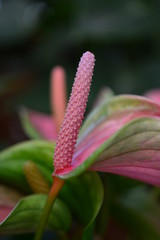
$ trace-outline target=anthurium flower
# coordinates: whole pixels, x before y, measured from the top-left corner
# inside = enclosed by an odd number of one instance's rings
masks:
[[[142,97],[128,95],[122,95],[111,99],[110,101],[100,106],[91,113],[86,120],[81,130],[72,160],[71,166],[60,171],[58,174],[61,178],[65,178],[73,176],[80,173],[89,167],[92,170],[114,173],[134,178],[160,186],[160,160],[159,151],[160,147],[159,142],[160,134],[160,105],[146,98]]]
[[[71,96],[69,103],[71,110],[67,111],[60,133],[57,143],[54,162],[55,166],[54,175],[62,179],[66,179],[77,175],[88,169],[94,171],[100,171],[122,175],[140,180],[155,185],[160,186],[160,105],[156,102],[146,97],[142,97],[134,95],[123,95],[107,98],[96,106],[86,119],[80,131],[79,136],[78,134],[80,125],[82,121],[82,117],[79,107],[81,108],[83,103],[83,92],[85,88],[89,89],[94,62],[93,54],[86,52],[91,57],[82,57],[76,77],[73,89],[79,89],[73,97]],[[78,128],[76,128],[72,122],[78,123]],[[88,84],[88,86],[83,87],[83,81]],[[70,143],[69,139],[73,139],[75,141]],[[90,79],[87,83],[85,76]],[[86,99],[84,102],[84,110],[86,105]],[[67,148],[71,143],[71,149]],[[78,139],[76,143],[77,134],[78,135]],[[79,100],[81,104],[79,105]]]
[[[68,105],[63,124],[61,128],[56,147],[54,157],[55,170],[53,174],[64,179],[79,174],[89,167],[91,170],[114,173],[134,178],[157,185],[160,185],[160,167],[159,150],[160,146],[159,142],[160,122],[160,105],[143,97],[133,96],[122,96],[116,97],[101,106],[93,113],[89,117],[82,128],[76,147],[75,144],[80,125],[75,125],[81,122],[83,113],[81,113],[83,102],[80,102],[81,97],[85,99],[85,87],[89,88],[94,64],[94,59],[91,53],[85,53],[81,59]],[[86,101],[84,101],[84,106],[86,105]],[[87,83],[86,79],[90,79]],[[86,84],[84,88],[82,84]],[[76,113],[79,109],[79,114]]]

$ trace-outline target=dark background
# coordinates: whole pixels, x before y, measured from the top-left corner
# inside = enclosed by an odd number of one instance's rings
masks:
[[[117,94],[125,93],[142,94],[150,88],[160,88],[160,1],[156,0],[102,0],[64,0],[60,1],[48,0],[0,0],[0,147],[3,148],[16,142],[26,139],[20,126],[17,113],[20,106],[24,105],[39,111],[50,112],[49,99],[49,84],[50,72],[53,66],[59,64],[66,68],[68,93],[70,92],[77,66],[82,53],[88,50],[93,52],[96,57],[96,64],[91,94],[89,100],[88,106],[91,106],[99,90],[104,86],[108,86]]]

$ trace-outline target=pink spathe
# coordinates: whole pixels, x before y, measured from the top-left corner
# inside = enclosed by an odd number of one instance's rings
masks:
[[[58,132],[62,123],[66,109],[67,102],[67,98],[66,81],[66,76],[64,68],[60,66],[55,66],[57,67],[54,67],[51,74],[50,89],[51,103],[51,107],[53,118],[53,124],[55,121],[57,133]]]
[[[70,98],[68,103],[67,108],[65,115],[58,137],[56,144],[54,156],[54,162],[55,174],[57,174],[59,170],[65,169],[65,168],[70,166],[72,161],[72,157],[75,149],[75,146],[84,115],[90,89],[93,72],[95,62],[95,58],[92,52],[85,52],[81,58],[77,71]]]
[[[44,138],[45,139],[52,141],[56,139],[57,137],[57,133],[55,125],[55,120],[51,116],[38,112],[29,110],[28,112],[28,116],[31,123],[34,128],[39,132],[40,136]]]

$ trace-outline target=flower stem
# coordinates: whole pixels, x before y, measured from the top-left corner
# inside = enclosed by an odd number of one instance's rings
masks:
[[[53,177],[54,180],[52,186],[48,195],[48,197],[42,213],[40,220],[34,240],[41,240],[42,238],[43,233],[45,229],[50,212],[58,194],[62,188],[65,182],[65,181],[56,177]]]

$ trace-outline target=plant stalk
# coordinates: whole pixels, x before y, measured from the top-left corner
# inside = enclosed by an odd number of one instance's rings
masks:
[[[41,240],[42,238],[43,233],[45,229],[46,223],[47,225],[48,218],[52,208],[53,204],[55,201],[58,194],[62,188],[65,182],[65,181],[54,176],[53,179],[54,180],[52,186],[48,195],[48,197],[42,213],[35,236],[34,240]]]

